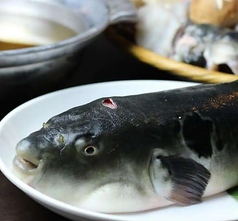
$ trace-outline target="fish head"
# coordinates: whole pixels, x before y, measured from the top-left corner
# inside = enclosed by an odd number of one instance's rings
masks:
[[[92,210],[107,211],[131,211],[144,209],[147,202],[142,200],[147,194],[153,194],[153,189],[149,175],[149,166],[152,153],[148,148],[144,148],[148,143],[140,130],[129,119],[119,114],[114,106],[106,107],[105,106],[114,104],[110,101],[106,104],[102,105],[102,100],[91,104],[72,109],[49,119],[40,130],[32,133],[17,144],[16,149],[16,156],[14,160],[14,170],[22,180],[34,188],[48,195],[71,204]],[[112,199],[117,199],[118,204],[112,204]],[[131,208],[131,204],[136,205],[135,209]],[[138,133],[134,132],[138,129]],[[124,203],[128,200],[128,204]]]
[[[19,141],[16,147],[16,155],[13,165],[17,176],[34,188],[47,195],[75,206],[95,211],[113,213],[142,211],[176,203],[185,204],[192,204],[200,202],[210,176],[209,171],[201,165],[192,159],[186,158],[179,153],[184,143],[180,141],[180,135],[181,127],[178,121],[167,122],[167,125],[158,123],[158,119],[150,115],[146,115],[139,109],[135,109],[135,102],[137,98],[141,101],[141,97],[136,97],[133,102],[128,102],[128,98],[99,99],[88,104],[74,108],[53,117],[43,124],[42,128]]]

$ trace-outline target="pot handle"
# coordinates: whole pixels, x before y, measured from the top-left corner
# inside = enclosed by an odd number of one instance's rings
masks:
[[[108,7],[109,7],[110,13],[110,24],[114,24],[125,21],[131,22],[135,22],[137,19],[137,10],[135,6],[131,1],[132,0],[104,0]]]

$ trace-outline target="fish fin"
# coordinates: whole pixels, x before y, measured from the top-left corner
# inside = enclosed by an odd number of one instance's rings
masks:
[[[167,192],[166,198],[176,203],[184,205],[188,205],[193,204],[200,203],[205,190],[211,175],[209,171],[202,165],[191,159],[187,158],[172,156],[159,156],[155,159],[159,161],[162,168],[167,170],[164,177],[168,181],[169,185],[164,186],[164,189],[170,189]]]

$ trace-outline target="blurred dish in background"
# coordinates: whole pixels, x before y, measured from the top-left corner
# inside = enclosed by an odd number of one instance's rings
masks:
[[[22,87],[27,87],[29,91],[39,89],[41,93],[48,92],[44,89],[49,88],[53,89],[55,85],[61,82],[70,75],[80,63],[80,60],[85,47],[101,34],[110,24],[125,21],[129,22],[135,21],[137,12],[133,4],[127,0],[52,0],[41,0],[37,1],[31,0],[0,0],[0,89],[1,99],[5,99],[13,90],[17,96]]]
[[[175,61],[182,62],[204,68],[213,71],[219,71],[234,74],[238,74],[238,33],[237,29],[238,25],[238,0],[232,0],[173,0],[169,1],[161,0],[131,0],[136,4],[138,11],[138,20],[135,25],[134,43],[139,46]]]
[[[226,28],[215,26],[211,24],[196,23],[191,21],[189,17],[189,12],[191,5],[191,0],[173,0],[169,1],[163,0],[131,0],[137,8],[138,14],[138,21],[132,24],[125,23],[113,25],[107,29],[106,35],[109,40],[142,62],[165,72],[169,75],[174,75],[180,79],[204,83],[214,83],[229,82],[238,79],[238,75],[234,74],[231,69],[236,70],[237,60],[236,52],[237,40],[238,25]],[[137,38],[141,38],[143,42],[151,46],[156,45],[161,49],[165,48],[164,52],[170,55],[168,57],[135,42]],[[228,3],[237,0],[210,0],[215,2],[215,10],[221,11]],[[151,12],[143,13],[146,20],[142,22],[148,26],[140,26],[139,21],[143,19],[143,15],[140,19],[140,10],[145,10],[146,7],[150,7]],[[165,9],[160,15],[170,20],[159,20],[161,8],[156,12],[156,8],[160,6]],[[203,33],[210,33],[216,29],[221,33],[218,36],[208,34],[208,36],[203,36]],[[212,43],[209,48],[203,41],[208,41],[213,36],[217,41],[210,40]],[[152,37],[146,31],[156,34]],[[186,62],[185,59],[189,58],[190,62]],[[153,21],[153,15],[157,19]],[[138,32],[141,36],[135,36]],[[203,50],[204,44],[207,50]],[[221,53],[224,49],[227,53]],[[181,8],[186,10],[175,10]],[[171,22],[173,25],[168,28]],[[171,7],[176,9],[171,11]],[[220,56],[214,56],[215,53]],[[157,33],[160,37],[156,37]],[[224,64],[216,64],[221,62]],[[201,14],[204,11],[200,10]],[[165,35],[162,34],[165,30]],[[203,1],[205,4],[207,1]],[[196,31],[192,31],[194,28]]]

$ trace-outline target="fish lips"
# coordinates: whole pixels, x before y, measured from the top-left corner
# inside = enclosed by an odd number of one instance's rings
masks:
[[[16,155],[13,160],[13,166],[15,170],[23,174],[28,175],[35,175],[41,173],[43,169],[45,164],[43,160],[40,160],[39,163],[33,163],[30,161],[29,161],[18,155]]]

